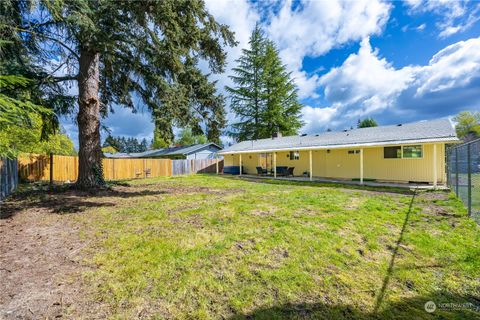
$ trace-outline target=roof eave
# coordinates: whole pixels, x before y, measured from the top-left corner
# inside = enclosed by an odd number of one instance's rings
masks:
[[[457,137],[444,137],[442,138],[416,139],[405,140],[389,141],[382,142],[362,143],[349,144],[335,145],[325,145],[302,147],[296,146],[292,147],[278,148],[254,149],[248,150],[222,150],[216,153],[222,155],[229,154],[252,153],[272,152],[285,151],[315,150],[340,149],[350,148],[369,147],[383,146],[396,145],[403,145],[407,144],[418,143],[422,144],[439,142],[444,143],[462,143]]]

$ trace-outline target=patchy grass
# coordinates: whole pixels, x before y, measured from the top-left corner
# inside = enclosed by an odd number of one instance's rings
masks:
[[[431,315],[424,310],[424,303],[431,300],[437,303],[436,317],[459,319],[479,317],[480,297],[480,229],[467,215],[457,198],[445,192],[400,193],[395,190],[364,189],[285,182],[247,181],[233,178],[197,175],[185,177],[129,181],[125,188],[136,192],[137,196],[112,200],[105,196],[102,200],[116,205],[99,207],[75,217],[85,226],[83,236],[95,240],[87,252],[89,264],[96,266],[85,277],[93,299],[107,304],[110,316],[116,319],[143,318],[240,319],[246,317],[265,319],[319,318],[332,319],[374,319],[378,318],[431,319]]]
[[[130,181],[114,184],[111,190],[102,190],[93,194],[62,187],[51,189],[42,185],[31,185],[3,203],[0,219],[0,283],[0,319],[46,318],[177,319],[432,319],[479,319],[480,292],[480,229],[453,194],[442,192],[424,192],[415,194],[401,189],[384,189],[270,180],[251,181],[230,177],[194,176]],[[431,300],[438,305],[433,315],[425,311],[424,304]]]

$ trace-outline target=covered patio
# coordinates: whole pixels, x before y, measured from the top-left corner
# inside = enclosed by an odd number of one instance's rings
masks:
[[[443,144],[428,143],[424,144],[377,147],[373,146],[354,148],[323,148],[304,150],[269,152],[239,152],[224,156],[226,167],[225,174],[263,178],[286,179],[301,181],[332,182],[373,186],[400,186],[404,187],[419,186],[436,188],[445,184],[445,178],[443,174],[444,161],[442,156],[445,152]],[[418,152],[414,158],[388,158],[388,152],[395,152],[403,154],[411,153],[412,148]]]
[[[228,173],[242,176],[247,175],[269,176],[274,179],[284,178],[311,181],[329,181],[365,185],[430,185],[435,188],[446,183],[445,159],[446,144],[458,142],[454,128],[447,119],[439,119],[408,124],[346,130],[339,132],[328,132],[312,135],[303,135],[243,141],[218,152],[224,157],[225,163],[224,173]]]
[[[413,190],[448,190],[448,187],[445,185],[440,185],[434,186],[430,184],[406,183],[402,183],[371,181],[365,181],[361,182],[357,180],[350,180],[329,178],[315,177],[309,178],[311,177],[295,176],[278,176],[275,178],[271,175],[263,175],[243,174],[238,176],[240,179],[253,180],[269,180],[273,179],[283,181],[308,182],[316,183],[335,184],[340,184],[356,186],[382,187],[393,188],[397,188]]]

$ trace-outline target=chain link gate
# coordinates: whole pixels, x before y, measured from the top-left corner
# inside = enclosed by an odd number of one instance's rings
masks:
[[[447,152],[447,181],[449,186],[462,201],[467,208],[470,216],[480,223],[480,139],[478,139],[459,145],[450,147]]]

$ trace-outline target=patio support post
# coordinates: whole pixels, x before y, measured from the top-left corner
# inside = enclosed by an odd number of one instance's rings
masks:
[[[433,186],[435,190],[437,187],[437,145],[435,144],[433,144],[433,180]]]
[[[364,148],[360,149],[360,184],[363,184],[364,173],[363,166],[363,149]]]
[[[240,152],[239,157],[239,174],[241,177],[242,173],[242,155]]]
[[[313,174],[312,171],[313,166],[312,165],[312,150],[309,150],[309,180],[312,181]]]
[[[218,154],[215,154],[216,162],[216,173],[218,176],[219,172],[219,167],[218,158]]]
[[[277,176],[276,165],[276,152],[273,152],[273,162],[274,178],[278,177]]]

